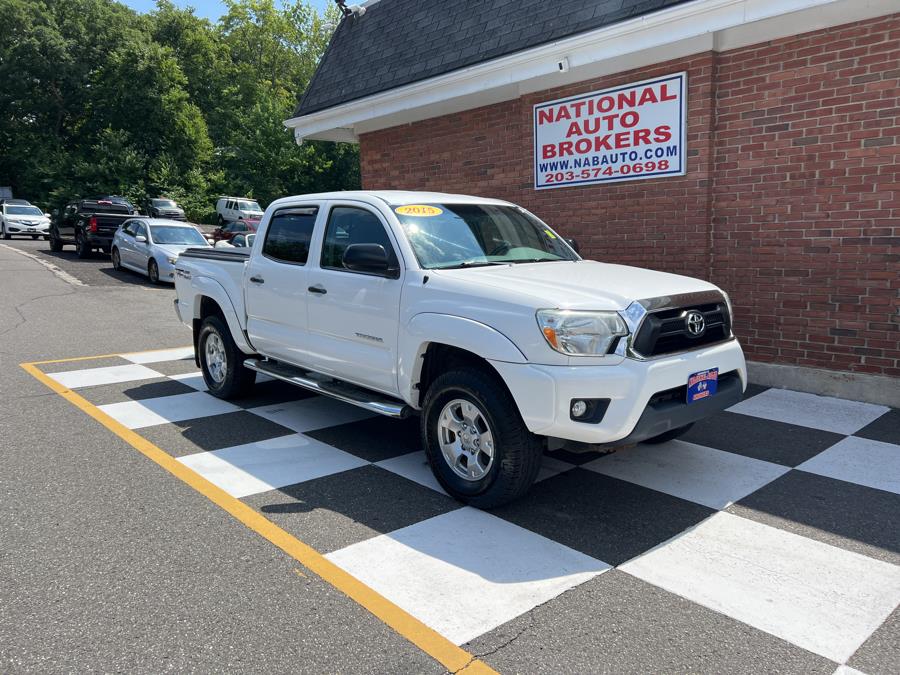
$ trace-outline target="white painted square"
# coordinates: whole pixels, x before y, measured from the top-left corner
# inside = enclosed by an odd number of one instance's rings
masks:
[[[207,391],[208,389],[203,377],[201,373],[197,372],[198,373],[189,373],[169,376],[169,379],[177,381],[198,391]]]
[[[895,493],[900,495],[900,446],[888,443],[857,437],[848,437],[796,467],[800,470]]]
[[[456,644],[462,644],[500,625],[609,569],[609,565],[482,511],[465,507],[393,532],[366,540],[327,555],[330,560]]]
[[[298,432],[303,432],[353,422],[371,417],[374,415],[361,408],[321,396],[316,396],[310,398],[267,406],[249,409],[249,412],[256,414]]]
[[[175,348],[124,354],[120,355],[125,359],[137,364],[144,364],[187,359],[193,359],[194,354],[193,347],[181,347]]]
[[[377,466],[446,495],[446,493],[433,475],[424,451],[417,451],[396,457],[376,462]]]
[[[99,406],[99,409],[130,429],[135,429],[189,419],[211,416],[241,410],[237,406],[202,392],[190,393],[117,403]]]
[[[722,509],[769,483],[790,470],[786,467],[691,443],[676,440],[657,445],[641,445],[604,456],[586,464],[583,468],[659,491],[716,509]]]
[[[54,373],[48,373],[48,377],[52,378],[60,384],[70,389],[142,380],[163,377],[163,375],[144,366],[131,364]]]
[[[233,496],[239,498],[314,479],[367,465],[367,462],[347,453],[299,434],[293,434],[263,441],[207,452],[203,452],[179,458],[181,462]]]
[[[619,569],[662,588],[840,663],[845,662],[888,616],[900,601],[900,567],[727,513],[719,512],[685,533],[623,565]]]
[[[848,435],[856,432],[889,411],[888,407],[872,404],[781,389],[768,389],[727,409],[732,412]]]

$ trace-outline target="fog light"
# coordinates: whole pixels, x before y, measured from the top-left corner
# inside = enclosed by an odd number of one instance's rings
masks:
[[[581,400],[577,400],[573,402],[571,409],[571,416],[574,418],[578,418],[583,417],[587,413],[588,409],[588,405],[585,401]]]

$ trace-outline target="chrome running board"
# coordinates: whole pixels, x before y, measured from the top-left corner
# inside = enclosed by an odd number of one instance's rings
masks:
[[[252,358],[244,361],[244,367],[288,383],[391,418],[403,419],[415,413],[412,407],[402,402],[379,393],[314,372],[279,362]]]

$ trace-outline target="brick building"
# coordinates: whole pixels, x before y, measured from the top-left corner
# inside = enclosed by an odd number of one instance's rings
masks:
[[[583,256],[707,278],[729,292],[735,307],[735,327],[751,364],[751,380],[896,403],[900,365],[900,147],[900,3],[896,0],[617,0],[482,2],[459,0],[376,0],[342,21],[289,126],[299,139],[359,142],[364,187],[438,190],[498,197],[517,202],[580,243]],[[673,105],[638,108],[636,99],[614,99],[649,82],[670,82]],[[565,112],[556,133],[537,112],[580,100],[584,114],[575,133]],[[629,133],[631,111],[662,120],[666,129],[657,139]],[[620,151],[637,152],[638,162],[605,171],[600,168]],[[578,144],[568,146],[551,138],[565,127]],[[605,99],[617,117],[600,128]],[[685,87],[676,101],[675,86]]]

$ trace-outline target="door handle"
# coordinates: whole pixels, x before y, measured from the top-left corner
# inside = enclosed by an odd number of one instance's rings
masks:
[[[308,287],[308,291],[312,293],[321,294],[326,295],[327,291],[322,285],[318,285]]]
[[[250,277],[249,281],[253,283],[260,284],[264,284],[264,279],[260,276],[257,275]]]

